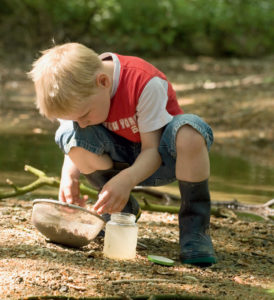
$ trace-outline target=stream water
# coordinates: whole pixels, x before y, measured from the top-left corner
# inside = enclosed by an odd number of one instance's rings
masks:
[[[211,176],[210,183],[212,200],[231,200],[236,199],[239,201],[249,203],[264,203],[274,197],[274,167],[265,167],[257,165],[240,157],[229,157],[217,152],[211,152]],[[13,135],[0,135],[0,190],[6,190],[10,189],[6,183],[6,179],[8,178],[18,185],[24,185],[29,183],[35,179],[34,176],[24,171],[24,165],[29,164],[37,168],[45,171],[48,175],[59,177],[63,159],[63,155],[54,142],[54,135],[38,135],[36,134],[22,135],[11,134]],[[54,198],[57,194],[56,189],[43,188],[30,196],[32,197],[42,194],[45,196],[49,194]],[[175,183],[167,187],[169,192],[179,193]]]

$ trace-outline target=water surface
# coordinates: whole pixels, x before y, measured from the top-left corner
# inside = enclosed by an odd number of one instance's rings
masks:
[[[274,168],[269,168],[257,165],[252,162],[240,157],[235,157],[227,156],[217,152],[211,152],[211,176],[210,183],[212,200],[231,200],[236,199],[242,202],[253,203],[264,203],[274,197],[274,189],[273,185],[274,179]],[[7,135],[3,134],[0,137],[0,190],[7,190],[6,178],[10,178],[15,183],[19,185],[24,185],[30,183],[36,177],[24,171],[24,165],[29,164],[44,171],[51,176],[59,176],[63,160],[63,154],[55,143],[53,134],[11,134]],[[41,194],[45,196],[49,195],[55,197],[57,193],[56,189],[48,188],[42,188],[31,194],[32,197]],[[161,188],[172,193],[178,194],[177,183]]]

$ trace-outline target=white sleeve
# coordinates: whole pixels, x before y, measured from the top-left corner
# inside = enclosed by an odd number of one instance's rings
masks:
[[[139,131],[142,132],[148,132],[156,130],[161,128],[172,120],[173,116],[168,113],[166,109],[168,98],[168,82],[158,77],[153,77],[147,84],[144,89],[139,99],[137,107],[137,116]]]

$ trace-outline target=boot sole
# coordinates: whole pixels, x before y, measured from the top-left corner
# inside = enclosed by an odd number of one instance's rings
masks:
[[[214,257],[199,257],[201,258],[185,259],[181,259],[181,262],[184,264],[202,265],[211,265],[217,263],[217,259]]]

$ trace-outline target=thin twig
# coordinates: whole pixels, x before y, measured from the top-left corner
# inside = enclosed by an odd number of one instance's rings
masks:
[[[270,238],[263,237],[257,236],[252,236],[251,238],[259,239],[268,241],[273,242],[274,242],[274,239]]]
[[[125,280],[127,279],[120,280],[110,281],[111,284],[127,284],[132,283],[149,282],[159,282],[176,283],[182,283],[182,281],[177,280],[161,279],[155,279],[149,278],[151,279],[133,279]]]

